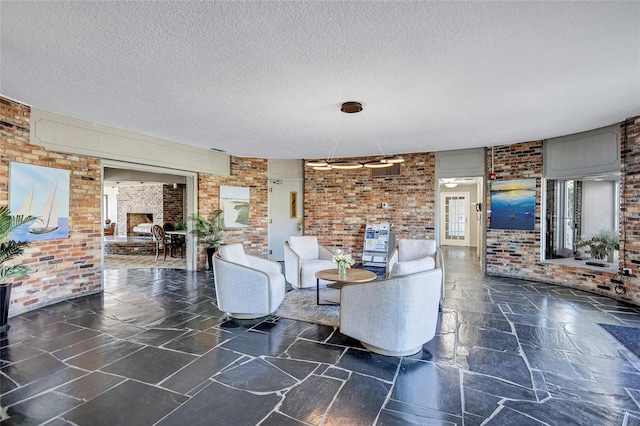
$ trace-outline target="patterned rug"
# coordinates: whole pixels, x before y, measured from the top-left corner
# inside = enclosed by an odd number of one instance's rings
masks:
[[[184,258],[167,256],[166,262],[161,255],[157,261],[155,259],[155,255],[127,255],[105,254],[104,259],[104,269],[138,269],[159,268],[182,269],[186,269],[186,259]]]
[[[598,324],[606,330],[612,335],[627,348],[637,356],[640,358],[640,328],[605,324]]]
[[[282,304],[274,314],[283,318],[293,319],[328,326],[339,327],[340,309],[338,305],[329,306],[325,305],[316,305],[316,289],[295,289],[286,293]]]

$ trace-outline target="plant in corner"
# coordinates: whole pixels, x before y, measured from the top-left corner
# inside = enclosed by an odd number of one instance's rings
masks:
[[[211,221],[205,218],[205,217],[195,213],[190,215],[188,219],[192,221],[193,227],[191,233],[198,238],[199,243],[206,245],[207,247],[208,269],[213,270],[212,261],[212,256],[215,251],[221,244],[221,233],[222,231],[221,222],[223,210],[219,209],[213,212]]]
[[[606,260],[610,263],[613,262],[613,254],[614,250],[619,250],[619,236],[616,231],[609,229],[602,229],[595,235],[587,240],[578,239],[575,244],[576,249],[580,250],[586,247],[589,247],[584,251],[590,254],[592,258],[600,260]]]
[[[8,207],[2,206],[0,209],[0,333],[5,333],[10,328],[7,322],[12,284],[12,279],[26,277],[28,270],[26,266],[15,262],[10,262],[23,254],[24,248],[29,244],[28,242],[11,240],[9,236],[12,230],[20,226],[33,221],[37,218],[30,216],[12,216]]]

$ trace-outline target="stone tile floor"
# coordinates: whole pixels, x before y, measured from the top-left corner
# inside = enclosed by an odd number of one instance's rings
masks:
[[[640,425],[640,360],[597,324],[606,323],[640,327],[640,309],[605,297],[561,287],[511,279],[480,277],[476,258],[467,250],[446,249],[447,295],[436,337],[417,355],[401,358],[378,356],[363,349],[358,342],[329,327],[274,317],[251,321],[228,320],[216,307],[211,273],[168,269],[104,270],[105,293],[72,300],[12,318],[10,332],[0,340],[0,413],[3,425],[151,425],[405,425]]]

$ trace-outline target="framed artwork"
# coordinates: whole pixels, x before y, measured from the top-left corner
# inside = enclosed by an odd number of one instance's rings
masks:
[[[536,179],[523,179],[519,180],[513,180],[491,181],[491,229],[497,229],[522,230],[534,231],[535,227],[535,210],[536,188]]]
[[[249,207],[250,187],[240,187],[220,186],[220,207],[223,212],[222,217],[221,224],[223,228],[249,227]]]
[[[11,239],[29,242],[69,238],[69,201],[70,171],[62,169],[39,166],[15,162],[10,162],[9,207],[12,215],[31,215],[37,217],[35,221],[21,226],[12,231]]]

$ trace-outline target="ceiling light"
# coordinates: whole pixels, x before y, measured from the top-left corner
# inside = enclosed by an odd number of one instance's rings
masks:
[[[384,168],[393,166],[393,164],[401,163],[405,161],[403,157],[395,155],[391,156],[386,156],[377,141],[375,141],[382,155],[381,159],[363,163],[355,161],[344,160],[342,161],[333,161],[334,156],[338,143],[338,137],[332,145],[327,161],[321,160],[311,160],[306,162],[305,165],[316,170],[326,171],[336,169],[358,169],[363,167],[370,168]],[[342,103],[340,110],[347,114],[359,113],[364,109],[360,102],[351,101]]]
[[[394,163],[388,162],[384,162],[384,160],[379,160],[381,161],[371,161],[364,163],[364,167],[369,168],[384,168],[391,167],[395,164]]]
[[[444,186],[448,188],[453,188],[457,186],[459,184],[455,183],[445,183]]]

